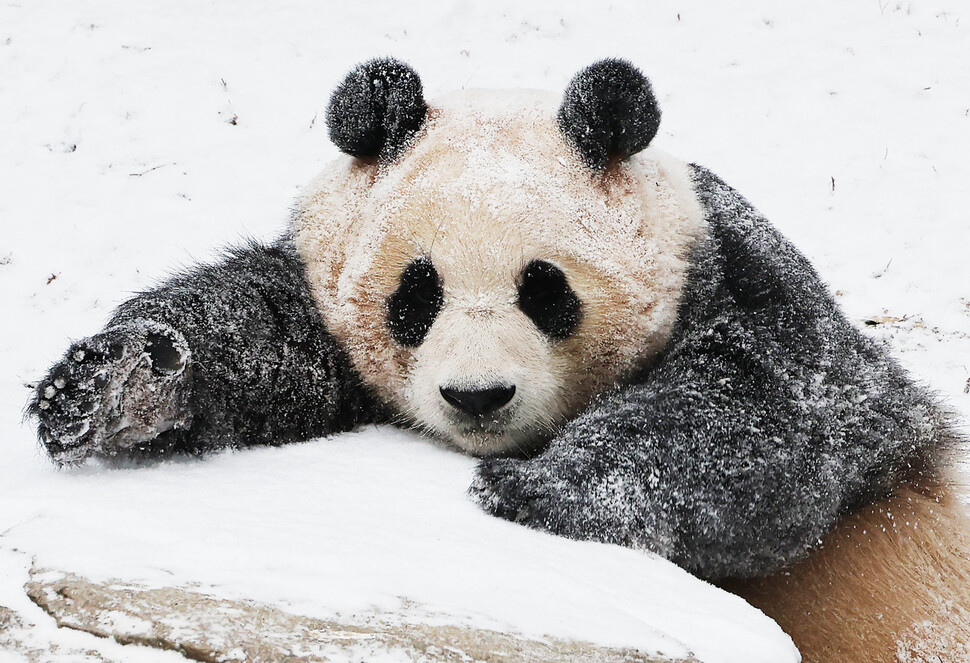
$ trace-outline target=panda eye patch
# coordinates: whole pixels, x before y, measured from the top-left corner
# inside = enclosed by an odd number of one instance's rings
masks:
[[[562,270],[547,261],[535,260],[528,264],[522,274],[518,288],[518,303],[520,308],[533,322],[542,333],[555,340],[565,339],[573,333],[582,319],[582,303],[569,285],[566,277]]]
[[[431,260],[426,257],[419,257],[409,264],[401,275],[398,288],[389,298],[387,304],[387,324],[393,339],[402,345],[408,347],[416,347],[422,343],[443,305],[443,291],[440,278]]]

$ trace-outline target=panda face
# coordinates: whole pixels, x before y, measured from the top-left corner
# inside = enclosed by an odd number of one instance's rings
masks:
[[[424,351],[416,351],[415,378],[409,400],[417,406],[416,421],[473,452],[486,453],[512,448],[528,450],[555,429],[559,419],[568,414],[560,388],[565,376],[550,374],[555,362],[555,348],[537,337],[536,330],[553,343],[565,340],[575,332],[581,319],[581,302],[570,286],[564,271],[549,261],[535,259],[529,262],[514,280],[516,296],[498,298],[491,306],[483,304],[489,293],[451,293],[452,309]],[[443,309],[443,282],[429,257],[423,255],[409,264],[401,275],[399,287],[388,300],[387,323],[393,339],[404,346],[420,347]],[[459,361],[442,361],[442,357],[463,358]],[[569,366],[559,365],[560,373]]]
[[[683,164],[658,153],[644,153],[595,174],[570,148],[556,123],[556,95],[491,92],[462,94],[431,106],[428,120],[410,147],[391,164],[348,159],[335,163],[304,193],[295,222],[296,241],[315,297],[328,327],[345,348],[366,382],[396,410],[401,420],[478,455],[528,450],[543,442],[594,397],[652,359],[669,337],[675,321],[690,248],[704,228]]]
[[[413,343],[409,379],[403,392],[411,420],[423,429],[456,443],[468,452],[483,454],[512,450],[526,451],[543,440],[573,410],[562,390],[569,382],[570,362],[564,360],[562,344],[577,328],[580,304],[563,271],[548,261],[533,260],[522,266],[517,258],[490,271],[481,263],[471,272],[466,261],[449,261],[447,248],[439,252],[442,264],[441,276],[427,257],[417,258],[403,271],[398,289],[389,297],[386,323],[396,343]],[[413,272],[418,264],[428,282],[419,291],[413,288]],[[429,306],[426,294],[438,288],[443,293],[441,307]],[[422,311],[421,317],[401,317],[401,300],[409,300],[408,311]],[[554,308],[565,302],[567,309]]]

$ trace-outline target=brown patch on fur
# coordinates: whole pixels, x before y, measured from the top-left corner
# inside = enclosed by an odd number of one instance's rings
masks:
[[[842,521],[825,539],[822,547],[808,559],[770,577],[756,580],[726,582],[724,587],[742,596],[775,620],[790,635],[802,653],[804,663],[954,663],[970,661],[970,520],[954,492],[939,485],[918,487],[910,484],[897,490],[896,495],[862,509]]]

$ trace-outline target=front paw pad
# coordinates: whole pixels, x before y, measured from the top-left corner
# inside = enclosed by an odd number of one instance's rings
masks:
[[[185,423],[187,416],[187,377],[190,355],[187,344],[175,330],[159,324],[141,321],[108,328],[102,333],[74,344],[38,385],[27,411],[38,421],[38,435],[53,460],[61,464],[79,462],[96,453],[111,455],[118,450],[154,438],[160,433]]]

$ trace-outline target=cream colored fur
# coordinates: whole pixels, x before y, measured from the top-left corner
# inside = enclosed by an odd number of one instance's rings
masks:
[[[594,176],[566,144],[554,117],[561,98],[539,92],[464,92],[432,105],[428,120],[411,148],[391,166],[342,157],[309,186],[300,203],[295,227],[298,249],[306,262],[312,289],[330,330],[344,346],[367,383],[409,421],[474,453],[496,452],[540,441],[537,431],[546,431],[577,413],[590,398],[651,359],[670,337],[686,276],[689,249],[704,231],[703,217],[683,163],[652,149],[610,167],[605,176]],[[558,343],[545,338],[516,306],[517,280],[526,265],[537,258],[559,265],[583,304],[583,319],[575,335]],[[403,348],[392,340],[385,322],[387,298],[396,290],[404,267],[421,255],[430,256],[443,281],[445,305],[423,343],[418,348]],[[472,428],[455,420],[439,393],[439,386],[483,386],[496,383],[516,384],[515,398],[488,423]]]
[[[967,663],[970,659],[970,524],[964,507],[949,488],[937,484],[928,486],[902,486],[894,496],[864,508],[842,521],[825,539],[823,545],[810,558],[768,578],[726,584],[726,588],[744,597],[779,623],[793,639],[803,656],[803,663]]]

